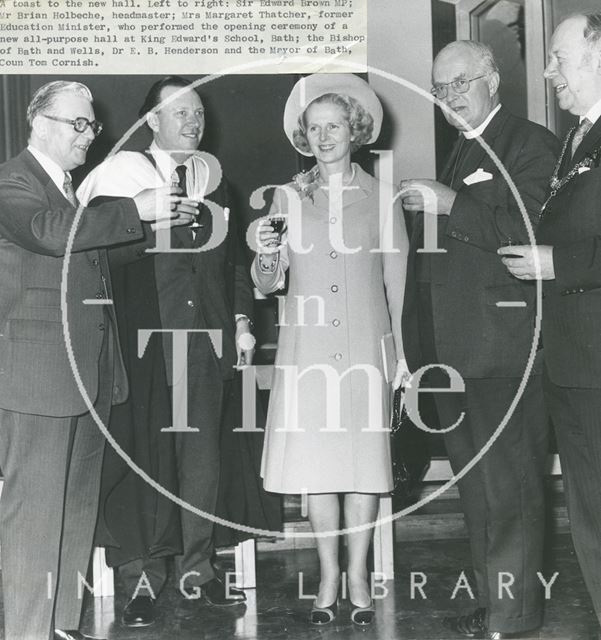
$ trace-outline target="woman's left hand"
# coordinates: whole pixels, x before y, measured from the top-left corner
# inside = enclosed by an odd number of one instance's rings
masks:
[[[393,382],[393,389],[395,390],[401,387],[405,387],[409,385],[411,378],[411,374],[408,368],[407,363],[405,359],[399,359],[397,363],[395,375]]]

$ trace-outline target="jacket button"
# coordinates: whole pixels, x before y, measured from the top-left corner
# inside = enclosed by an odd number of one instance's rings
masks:
[[[335,327],[338,327],[340,325],[340,321],[339,319],[335,319],[332,321],[332,325]]]
[[[126,231],[128,234],[132,234],[136,233],[136,229],[131,227],[129,228],[127,228]]]
[[[333,216],[332,216],[329,221],[332,225],[333,224],[337,222],[337,218]]]
[[[195,305],[193,300],[189,300],[188,299],[187,304],[189,307],[194,307]]]
[[[99,260],[95,258],[92,261],[93,266],[99,266]]]
[[[103,294],[101,292],[97,292],[95,295],[95,296],[97,299],[101,299],[103,298]]]
[[[342,358],[343,357],[341,353],[336,353],[334,356],[335,360],[340,361]]]
[[[105,329],[105,327],[103,323],[101,323],[98,325],[98,329],[101,331],[104,331]]]
[[[337,284],[336,286],[335,284],[331,286],[331,291],[335,293],[338,292],[339,288]]]
[[[141,249],[140,249],[136,252],[138,257],[141,257],[145,255],[145,250]]]
[[[467,236],[464,236],[464,239],[467,243],[469,240],[469,236],[465,235]]]
[[[332,259],[336,259],[338,256],[337,252],[335,251],[331,251],[330,254],[329,254]]]

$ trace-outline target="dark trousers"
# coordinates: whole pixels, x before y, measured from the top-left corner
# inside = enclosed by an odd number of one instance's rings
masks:
[[[175,441],[180,498],[196,509],[211,516],[215,514],[219,480],[220,466],[219,443],[223,404],[230,397],[231,381],[223,381],[212,360],[189,358],[189,364],[188,426],[200,429],[196,433],[184,432],[175,434]],[[215,576],[211,560],[214,552],[213,535],[214,524],[212,520],[187,509],[181,509],[183,553],[175,557],[175,567],[177,587],[190,592]],[[141,575],[145,572],[155,598],[163,587],[167,578],[166,558],[142,558],[122,565],[119,569],[126,591],[130,597],[135,594]],[[141,590],[138,595],[149,595],[146,590]]]
[[[80,622],[82,603],[79,575],[85,579],[89,565],[94,531],[97,517],[101,466],[105,442],[104,437],[90,414],[71,418],[58,418],[16,413],[0,409],[0,465],[5,479],[0,504],[0,537],[5,629],[5,640],[49,640],[52,628],[77,629]],[[112,396],[112,354],[104,344],[99,371],[101,384],[95,406],[100,418],[107,424]]]
[[[601,390],[559,387],[544,376],[545,397],[555,430],[561,462],[563,480],[574,545],[587,588],[591,596],[596,614],[601,624]]]
[[[487,625],[490,630],[511,633],[529,630],[542,624],[542,587],[536,573],[542,570],[544,527],[544,472],[547,449],[547,419],[544,406],[541,376],[532,376],[510,420],[482,458],[458,483],[461,500],[470,538],[473,565],[478,589],[479,606],[487,608]],[[517,391],[519,379],[465,379],[465,393],[435,393],[435,399],[442,427],[448,427],[457,420],[462,411],[466,413],[462,423],[445,436],[445,443],[454,474],[458,474],[486,446],[501,423]],[[499,587],[500,581],[511,582],[511,596]]]

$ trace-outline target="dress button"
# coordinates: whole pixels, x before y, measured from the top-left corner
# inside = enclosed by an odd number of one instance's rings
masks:
[[[337,284],[336,286],[335,284],[331,286],[331,291],[335,293],[338,292],[339,288]]]
[[[332,322],[332,324],[334,327],[338,327],[340,324],[340,320],[336,319],[335,318]]]
[[[189,307],[194,307],[195,305],[193,300],[189,300],[188,299],[187,304]]]
[[[338,256],[337,252],[335,251],[331,251],[330,254],[329,254],[332,259],[336,259]]]
[[[340,361],[342,358],[343,357],[341,353],[336,353],[334,356],[335,360]]]

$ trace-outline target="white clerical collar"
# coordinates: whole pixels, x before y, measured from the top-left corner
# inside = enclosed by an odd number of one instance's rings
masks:
[[[65,172],[58,164],[44,153],[30,144],[29,144],[27,148],[30,153],[31,153],[46,172],[54,183],[64,195],[67,195],[64,190],[65,175],[71,177],[69,172]]]
[[[601,116],[601,99],[595,104],[593,105],[585,115],[580,117],[580,123],[586,118],[594,125]]]
[[[472,139],[482,135],[488,125],[495,115],[497,114],[501,107],[501,104],[498,104],[490,113],[484,121],[477,127],[468,131],[462,131],[463,134],[466,139]]]

